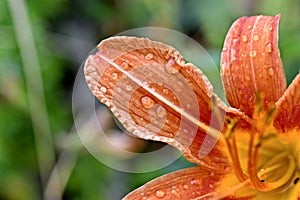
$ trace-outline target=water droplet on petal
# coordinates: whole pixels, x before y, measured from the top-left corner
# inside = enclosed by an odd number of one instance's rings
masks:
[[[180,69],[174,66],[175,62],[176,61],[172,58],[170,59],[169,59],[165,67],[165,68],[167,72],[173,74],[178,73],[179,70]]]
[[[247,42],[248,39],[247,36],[243,35],[242,37],[242,41],[245,42]]]
[[[97,55],[97,57],[95,57],[95,61],[96,63],[100,63],[100,59]]]
[[[152,53],[148,53],[145,57],[146,60],[150,60],[154,57]]]
[[[272,31],[273,29],[273,27],[271,27],[270,26],[269,31]]]
[[[187,185],[183,185],[183,188],[187,190],[189,189],[189,186]]]
[[[250,56],[251,57],[255,57],[257,53],[255,50],[250,50],[249,54]]]
[[[175,190],[172,190],[171,193],[179,199],[181,198],[179,193]]]
[[[233,38],[233,43],[236,43],[240,40],[236,38],[234,40]]]
[[[141,102],[144,107],[148,109],[152,107],[153,107],[154,103],[154,100],[151,98],[147,96],[144,96],[141,98]]]
[[[250,25],[249,24],[247,28],[250,29],[253,27]]]
[[[155,192],[155,196],[158,198],[163,198],[164,197],[166,193],[162,190],[158,190]]]
[[[188,110],[191,109],[191,105],[189,104],[188,103],[186,107]]]
[[[161,118],[165,117],[167,112],[165,108],[163,106],[159,106],[156,111],[157,116],[160,118]]]
[[[163,89],[163,93],[168,94],[169,92],[169,90],[165,88]]]
[[[226,51],[227,49],[225,46],[222,50],[222,51]]]
[[[266,43],[265,51],[269,53],[272,52],[272,45],[273,44],[269,43],[267,45]]]
[[[121,92],[123,90],[119,87],[117,87],[116,90],[117,92]]]
[[[273,68],[269,68],[268,70],[268,74],[271,76],[275,75],[273,74],[275,73]]]
[[[132,90],[132,86],[128,85],[127,84],[125,88],[127,91],[131,91]]]
[[[200,181],[196,179],[194,179],[189,182],[193,185],[200,185]]]
[[[255,101],[255,99],[253,95],[251,94],[249,97],[249,101],[250,103],[254,103]]]
[[[129,65],[125,60],[123,63],[122,61],[121,68],[126,70],[127,68],[128,70]]]
[[[259,36],[258,35],[254,35],[253,37],[253,41],[258,41],[259,40]]]
[[[106,93],[107,92],[107,88],[103,86],[101,86],[100,89],[103,93]]]
[[[118,74],[116,73],[112,73],[111,76],[112,79],[115,80],[118,78]]]

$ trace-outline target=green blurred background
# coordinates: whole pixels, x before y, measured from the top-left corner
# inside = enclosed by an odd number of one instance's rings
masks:
[[[257,14],[274,15],[280,13],[282,16],[279,30],[281,54],[289,83],[298,72],[300,64],[300,1],[288,0],[250,0],[168,0],[164,1],[152,0],[35,0],[0,0],[0,199],[15,200],[40,199],[44,197],[50,199],[87,199],[108,200],[119,199],[128,192],[151,179],[160,175],[189,165],[185,159],[181,159],[168,167],[151,173],[137,174],[125,173],[109,168],[97,160],[81,145],[73,125],[72,106],[72,88],[78,70],[88,53],[103,39],[126,30],[139,27],[150,26],[169,28],[184,33],[193,38],[206,48],[216,63],[219,63],[220,54],[226,33],[232,22],[240,16]],[[142,143],[143,147],[139,147],[137,151],[144,151],[158,144],[154,143]],[[116,156],[111,152],[107,151],[108,156]],[[138,140],[137,145],[142,144]]]

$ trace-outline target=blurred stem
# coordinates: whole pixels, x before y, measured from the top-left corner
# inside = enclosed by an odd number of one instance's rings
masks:
[[[48,180],[45,190],[43,198],[45,200],[61,200],[62,198],[62,194],[63,194],[77,161],[77,152],[81,147],[81,145],[75,149],[71,148],[64,148],[60,153],[57,161],[53,168]],[[67,135],[70,137],[74,137],[76,134],[76,129],[73,127],[71,132]]]
[[[37,158],[42,186],[44,187],[55,158],[53,144],[45,101],[42,79],[37,53],[27,12],[24,0],[8,0],[11,15],[17,40],[19,47],[22,60],[28,97],[28,101],[32,123],[36,148]]]

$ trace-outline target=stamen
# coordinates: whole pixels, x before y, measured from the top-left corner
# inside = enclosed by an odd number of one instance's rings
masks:
[[[273,123],[273,116],[275,112],[276,108],[275,110],[275,104],[271,104],[273,105],[270,105],[269,109],[265,118],[265,123],[266,125],[270,125],[271,123],[272,121]]]
[[[261,182],[257,175],[258,156],[258,151],[261,146],[262,145],[256,146],[253,151],[255,136],[257,134],[253,133],[255,134],[251,134],[250,138],[248,156],[249,156],[248,163],[248,171],[251,182],[255,188],[264,191],[266,186],[264,182]]]
[[[288,167],[286,171],[282,177],[276,181],[272,182],[267,182],[268,190],[272,190],[273,189],[278,188],[289,182],[294,173],[296,168],[296,164],[292,156],[288,155],[288,161],[289,159]],[[283,165],[287,166],[283,163],[280,163],[279,166],[274,167],[273,169],[269,169],[269,173],[277,168],[282,167],[282,165]],[[266,168],[266,172],[267,170],[268,168]]]
[[[236,138],[235,134],[233,134],[238,122],[236,119],[233,123],[229,122],[228,124],[229,128],[228,127],[229,133],[225,140],[228,147],[229,151],[232,161],[235,174],[239,181],[242,182],[248,179],[248,176],[243,172],[239,158],[238,150],[236,142]],[[231,142],[232,140],[232,144]]]

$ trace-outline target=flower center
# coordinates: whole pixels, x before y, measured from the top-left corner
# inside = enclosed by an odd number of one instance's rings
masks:
[[[237,178],[241,182],[248,182],[247,187],[262,191],[276,191],[281,192],[288,189],[299,181],[300,161],[298,154],[300,150],[300,133],[296,130],[292,130],[288,132],[282,133],[277,130],[273,127],[273,114],[275,109],[272,107],[265,111],[259,106],[256,106],[253,116],[253,122],[252,127],[245,131],[241,131],[237,127],[237,121],[230,121],[227,136],[225,139],[228,147],[230,156],[233,164],[233,169]]]

